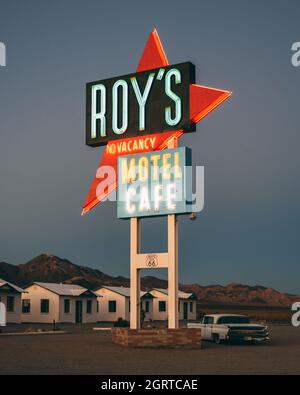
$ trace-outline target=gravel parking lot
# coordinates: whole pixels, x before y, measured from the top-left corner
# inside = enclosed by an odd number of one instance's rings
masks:
[[[73,326],[68,325],[61,328],[70,332],[68,334],[16,336],[0,336],[0,374],[128,374],[275,374],[300,374],[300,328],[294,328],[290,326],[275,326],[271,327],[272,342],[267,345],[217,345],[205,342],[202,350],[158,349],[129,349],[113,344],[109,332],[94,332],[91,325]]]

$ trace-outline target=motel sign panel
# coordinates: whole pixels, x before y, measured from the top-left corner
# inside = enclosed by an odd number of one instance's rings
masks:
[[[191,212],[192,189],[191,180],[188,176],[187,170],[191,165],[191,150],[184,147],[174,149],[170,149],[139,154],[119,157],[118,164],[118,197],[117,208],[118,218],[142,217],[175,214],[182,214]]]

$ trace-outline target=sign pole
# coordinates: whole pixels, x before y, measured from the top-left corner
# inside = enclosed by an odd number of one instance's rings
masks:
[[[178,320],[178,221],[176,215],[168,215],[168,328],[175,329],[179,327]]]
[[[178,316],[178,222],[176,214],[168,215],[168,329],[175,329],[179,327]],[[168,144],[168,148],[178,148],[178,138],[173,138]]]
[[[137,258],[140,253],[141,247],[141,239],[140,218],[131,218],[130,221],[130,329],[140,329],[140,277],[141,269],[137,268]]]

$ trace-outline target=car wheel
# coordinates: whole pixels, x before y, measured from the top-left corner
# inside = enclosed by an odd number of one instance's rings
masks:
[[[213,340],[215,344],[220,344],[221,342],[221,340],[219,334],[213,334]]]

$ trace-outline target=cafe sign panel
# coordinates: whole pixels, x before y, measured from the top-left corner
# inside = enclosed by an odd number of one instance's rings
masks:
[[[118,163],[118,186],[117,209],[118,218],[142,217],[175,214],[180,214],[187,213],[192,211],[192,190],[191,181],[188,176],[188,170],[191,165],[191,150],[184,147],[178,148],[120,157]]]

